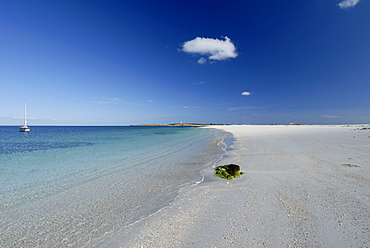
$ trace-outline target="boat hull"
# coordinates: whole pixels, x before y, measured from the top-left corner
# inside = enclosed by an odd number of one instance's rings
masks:
[[[20,132],[29,132],[30,130],[30,128],[26,126],[21,126],[19,129]]]

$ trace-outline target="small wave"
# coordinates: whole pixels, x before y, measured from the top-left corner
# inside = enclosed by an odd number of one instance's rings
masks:
[[[225,136],[218,142],[217,146],[221,147],[221,148],[224,152],[225,153],[221,154],[219,159],[214,162],[213,168],[215,168],[218,162],[222,160],[225,154],[227,154],[227,150],[228,146],[225,142],[225,140],[226,136]]]

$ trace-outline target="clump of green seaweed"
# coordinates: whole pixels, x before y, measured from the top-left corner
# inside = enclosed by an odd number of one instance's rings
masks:
[[[235,178],[239,178],[241,174],[242,175],[246,173],[242,172],[240,172],[240,166],[235,164],[229,164],[227,165],[215,167],[215,176],[225,179],[229,180],[233,180]]]
[[[361,166],[350,164],[342,164],[342,166],[353,167],[359,167]]]

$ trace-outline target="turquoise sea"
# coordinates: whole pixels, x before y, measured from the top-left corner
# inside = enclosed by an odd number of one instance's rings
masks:
[[[211,167],[224,153],[222,142],[225,133],[214,129],[183,127],[50,127],[39,126],[31,127],[31,132],[27,133],[18,132],[18,127],[0,126],[0,247],[91,247],[115,232],[152,214],[171,203],[177,195],[180,188],[201,182],[203,178],[201,170]]]

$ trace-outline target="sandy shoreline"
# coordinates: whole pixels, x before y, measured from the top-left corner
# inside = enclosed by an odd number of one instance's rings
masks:
[[[232,181],[215,178],[211,168],[204,171],[205,181],[199,185],[184,188],[172,204],[154,215],[117,233],[112,237],[102,242],[98,247],[370,247],[369,233],[370,219],[370,130],[359,130],[353,126],[221,126],[215,127],[232,133],[236,140],[228,149],[228,153],[218,164],[238,163],[246,174]],[[357,165],[361,167],[349,167],[342,164]]]

